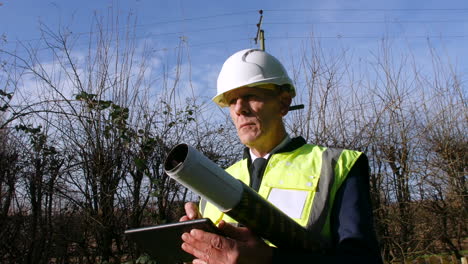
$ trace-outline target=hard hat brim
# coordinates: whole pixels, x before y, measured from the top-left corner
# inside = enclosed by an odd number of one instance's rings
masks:
[[[221,107],[227,107],[230,105],[229,104],[225,99],[224,95],[229,92],[245,87],[254,88],[265,89],[272,90],[277,89],[278,85],[273,83],[267,82],[260,82],[252,84],[251,84],[234,88],[221,94],[217,95],[212,98],[212,101]],[[295,96],[295,90],[293,86],[292,89],[287,90],[291,94],[291,98]],[[292,85],[288,83],[288,85]]]

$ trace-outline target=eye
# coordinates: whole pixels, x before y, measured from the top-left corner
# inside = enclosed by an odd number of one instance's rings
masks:
[[[227,101],[229,105],[235,105],[239,99],[241,99],[245,102],[254,101],[260,101],[262,97],[256,94],[252,93],[253,94],[246,94],[237,96],[233,96],[229,98],[227,98]]]
[[[256,94],[248,94],[244,96],[243,95],[243,99],[247,101],[257,101],[261,98]]]
[[[230,98],[228,102],[230,104],[228,105],[232,105],[236,104],[238,98],[232,97],[234,98]]]

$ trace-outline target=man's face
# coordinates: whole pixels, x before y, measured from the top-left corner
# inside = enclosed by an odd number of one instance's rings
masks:
[[[282,117],[286,114],[285,107],[281,100],[281,96],[275,91],[267,89],[251,87],[242,87],[229,92],[225,96],[226,100],[229,104],[229,109],[231,117],[234,123],[241,142],[251,148],[257,147],[268,142],[274,142],[282,138],[284,129],[282,121]]]

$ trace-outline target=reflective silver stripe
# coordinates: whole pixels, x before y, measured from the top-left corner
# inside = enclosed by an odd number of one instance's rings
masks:
[[[323,237],[321,233],[324,227],[330,207],[330,193],[334,184],[335,177],[334,170],[336,164],[342,152],[342,149],[327,148],[322,155],[322,164],[321,171],[316,193],[313,202],[312,209],[307,226],[307,228],[310,232],[313,238],[322,243],[322,247],[328,248],[332,242],[327,238]]]
[[[203,199],[202,197],[199,203],[199,210],[203,217],[205,209],[207,204],[207,200]]]

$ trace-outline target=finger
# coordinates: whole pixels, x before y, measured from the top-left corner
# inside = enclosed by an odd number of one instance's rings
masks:
[[[204,257],[204,256],[203,252],[199,249],[197,248],[203,248],[207,246],[205,244],[204,247],[202,242],[198,241],[194,238],[188,233],[184,233],[181,237],[184,242],[182,243],[181,248],[186,252],[192,255],[197,258]],[[192,260],[192,264],[197,262],[194,260]],[[199,260],[202,261],[204,260]]]
[[[191,219],[187,216],[186,215],[182,216],[179,220],[179,222],[182,222],[190,220]]]
[[[188,243],[183,243],[181,246],[184,251],[190,254],[196,258],[196,259],[193,259],[191,263],[193,264],[200,263],[208,263],[201,259],[197,259],[198,258],[206,256],[199,250],[194,247]]]
[[[198,229],[192,229],[190,232],[190,236],[194,238],[196,240],[206,244],[213,247],[214,248],[218,249],[222,248],[223,244],[222,246],[223,240],[222,242],[221,236]]]
[[[221,231],[224,234],[228,237],[238,240],[243,241],[246,239],[246,236],[252,236],[252,232],[247,228],[243,227],[236,227],[228,223],[227,223],[223,220],[222,219],[218,225],[218,227]]]
[[[192,255],[196,254],[195,253],[195,248],[191,245],[194,243],[193,240],[188,233],[184,233],[182,236],[182,240],[184,241],[181,246],[182,249],[186,252]]]
[[[216,249],[212,248],[209,244],[199,241],[194,238],[188,233],[184,233],[182,236],[183,241],[184,241],[181,246],[182,249],[186,252],[192,255],[197,259],[201,261],[208,261],[212,262],[209,260],[217,259],[214,255],[218,253]],[[198,263],[194,260],[193,259],[192,263]],[[199,263],[204,263],[202,262],[198,262]]]
[[[185,204],[184,207],[186,214],[187,217],[191,220],[201,218],[201,214],[199,212],[198,207],[195,203],[191,202],[189,202]]]
[[[199,259],[194,259],[192,263],[193,264],[206,264],[208,263],[204,261]]]
[[[181,236],[185,243],[182,243],[182,249],[186,252],[194,256],[199,260],[205,262],[197,262],[193,261],[193,263],[209,263],[218,264],[225,263],[224,259],[226,259],[225,252],[221,249],[215,248],[220,246],[223,242],[202,241],[198,240],[188,233],[186,233]],[[224,237],[216,236],[221,240],[226,240]],[[215,243],[216,247],[212,246],[211,243]]]
[[[183,241],[184,242],[185,242],[191,245],[197,243],[197,240],[192,236],[188,233],[186,232],[187,233],[183,233],[181,237]]]
[[[208,232],[198,229],[192,229],[190,232],[190,236],[201,243],[199,244],[204,244],[204,246],[213,248],[218,250],[222,250],[231,249],[235,246],[234,244],[234,240],[220,235]]]

